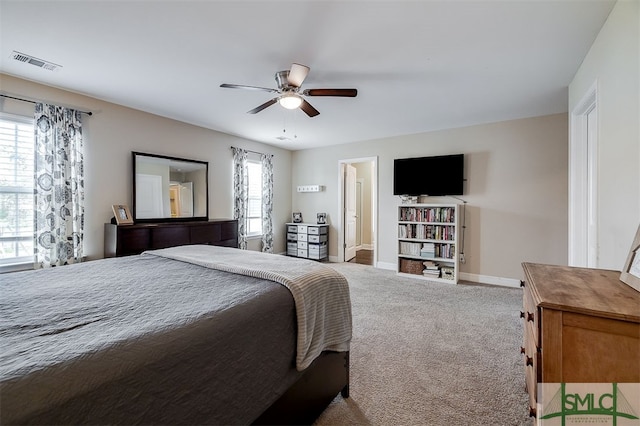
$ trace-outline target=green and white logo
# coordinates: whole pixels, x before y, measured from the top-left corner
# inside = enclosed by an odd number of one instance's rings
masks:
[[[599,425],[624,426],[640,426],[640,383],[538,383],[538,389],[537,426]]]

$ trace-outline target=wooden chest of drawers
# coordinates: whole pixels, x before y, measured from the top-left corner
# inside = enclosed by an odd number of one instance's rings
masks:
[[[620,271],[557,266],[529,263],[522,263],[525,274],[522,317],[524,322],[524,344],[521,350],[525,366],[525,378],[530,404],[530,414],[535,417],[538,401],[538,384],[543,383],[640,383],[640,293],[619,280]]]

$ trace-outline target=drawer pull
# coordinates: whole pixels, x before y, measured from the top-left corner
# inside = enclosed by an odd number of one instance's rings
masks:
[[[521,354],[525,354],[525,348],[521,346],[520,351]]]
[[[525,287],[525,282],[524,280],[520,280],[520,287]]]
[[[527,321],[534,322],[535,318],[533,313],[527,312]]]
[[[535,407],[529,407],[529,417],[537,417],[537,411]]]
[[[525,313],[521,311],[520,312],[520,318],[525,318]]]
[[[526,360],[526,366],[533,366],[533,358],[528,356],[525,356]]]

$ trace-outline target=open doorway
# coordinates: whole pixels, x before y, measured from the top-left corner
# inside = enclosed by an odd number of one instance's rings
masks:
[[[369,157],[365,158],[339,160],[339,202],[341,214],[338,236],[338,261],[343,262],[353,262],[376,266],[377,260],[377,186],[378,180],[377,157]]]

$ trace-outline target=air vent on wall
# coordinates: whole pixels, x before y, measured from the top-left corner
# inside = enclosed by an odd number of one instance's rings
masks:
[[[11,55],[11,58],[21,62],[28,63],[41,68],[52,71],[56,71],[63,66],[56,64],[19,52],[13,51]]]

